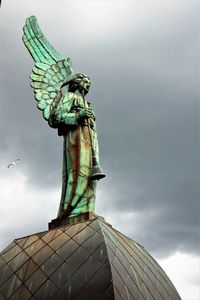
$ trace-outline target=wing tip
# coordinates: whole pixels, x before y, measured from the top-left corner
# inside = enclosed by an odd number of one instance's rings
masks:
[[[24,43],[28,41],[28,39],[26,35],[26,30],[27,32],[29,25],[30,27],[30,22],[35,21],[33,22],[37,22],[37,20],[36,16],[32,15],[30,16],[25,19],[25,23],[23,27],[23,31],[24,33],[22,37],[22,39],[24,42]]]
[[[25,19],[25,23],[31,20],[37,20],[37,19],[35,15],[32,15],[30,16]]]

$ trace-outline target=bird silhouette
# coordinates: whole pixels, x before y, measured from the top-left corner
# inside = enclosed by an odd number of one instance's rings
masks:
[[[21,160],[19,158],[15,160],[6,167],[9,168],[11,166],[16,166],[16,162]]]

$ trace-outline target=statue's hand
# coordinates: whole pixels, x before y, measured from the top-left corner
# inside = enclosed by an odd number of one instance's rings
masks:
[[[80,119],[82,120],[91,118],[95,120],[95,116],[91,108],[83,108],[85,109],[80,109],[79,113],[78,114],[79,119]]]

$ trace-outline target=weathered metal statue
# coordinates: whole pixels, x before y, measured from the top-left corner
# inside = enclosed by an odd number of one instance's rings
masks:
[[[38,102],[37,107],[42,110],[44,119],[48,121],[49,126],[58,130],[58,135],[64,136],[63,159],[62,194],[58,213],[58,217],[69,216],[75,216],[87,212],[94,212],[96,180],[105,177],[98,163],[99,157],[98,143],[96,129],[95,116],[90,103],[85,100],[84,96],[88,93],[91,83],[89,77],[83,74],[74,74],[70,58],[64,59],[61,56],[50,44],[44,36],[39,27],[36,17],[32,16],[26,19],[24,30],[23,40],[35,62],[35,65],[32,71],[31,77],[32,81],[31,86],[34,88],[35,98]],[[68,93],[63,95],[62,88],[68,84]]]

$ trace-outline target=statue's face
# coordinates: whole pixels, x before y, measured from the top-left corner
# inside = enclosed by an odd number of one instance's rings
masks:
[[[84,96],[85,95],[88,93],[91,83],[90,79],[89,78],[89,77],[84,74],[78,73],[80,74],[77,74],[75,79],[69,84],[69,91],[74,92],[77,90]]]
[[[78,76],[76,80],[75,80],[77,84],[78,89],[81,94],[86,95],[88,93],[91,83],[90,79],[89,78],[89,77],[84,74],[78,74]]]
[[[84,94],[87,94],[89,90],[91,83],[90,79],[86,76],[81,80],[81,83],[80,84],[84,91]]]

